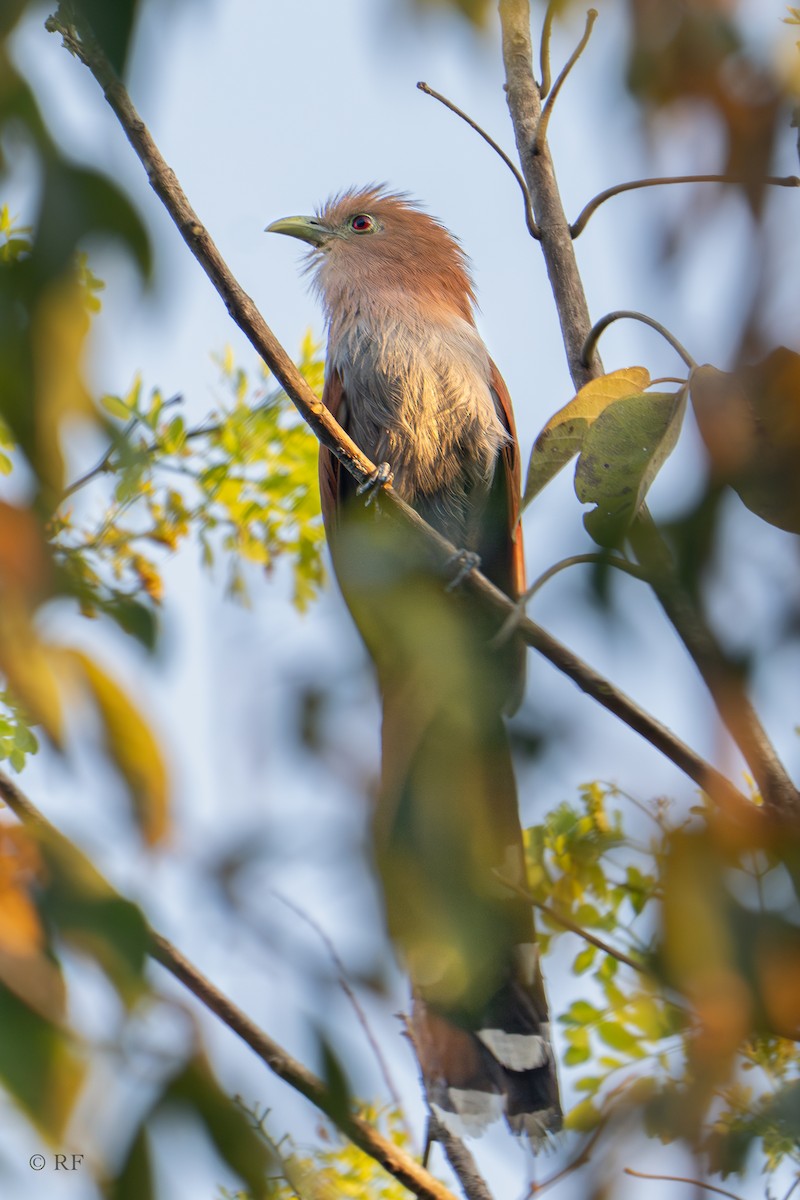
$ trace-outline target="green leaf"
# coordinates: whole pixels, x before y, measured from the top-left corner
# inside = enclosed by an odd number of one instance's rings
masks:
[[[676,444],[684,415],[688,390],[684,388],[674,393],[641,393],[624,398],[611,405],[600,415],[586,435],[575,475],[575,491],[581,503],[597,505],[595,509],[584,517],[584,525],[594,540],[603,546],[613,546],[619,543],[641,508],[650,485]]]
[[[122,421],[126,422],[130,419],[131,411],[125,402],[120,398],[114,395],[107,394],[101,397],[100,402],[101,406],[112,416]]]
[[[69,1118],[83,1079],[84,1067],[64,1033],[26,1005],[0,983],[0,1079],[11,1096],[38,1129],[55,1141],[59,1140]]]
[[[177,1104],[185,1114],[200,1120],[221,1157],[246,1184],[254,1197],[264,1197],[267,1191],[266,1176],[273,1163],[272,1155],[245,1113],[224,1093],[205,1059],[198,1054],[169,1085],[161,1102],[166,1105]]]
[[[595,1021],[603,1014],[600,1010],[588,1002],[583,1000],[576,1000],[570,1007],[559,1019],[562,1024],[582,1026]]]
[[[597,1025],[596,1032],[601,1041],[611,1048],[633,1056],[639,1055],[639,1038],[619,1023],[611,1021],[604,1021]]]
[[[622,398],[641,391],[649,384],[650,378],[646,368],[631,367],[608,374],[585,385],[570,402],[556,413],[547,423],[535,441],[529,463],[522,505],[523,509],[562,468],[581,450],[586,434],[593,423],[607,407]]]
[[[587,1098],[576,1105],[565,1115],[564,1128],[580,1132],[589,1132],[597,1126],[601,1118],[601,1114],[591,1100]]]
[[[110,1181],[104,1194],[104,1200],[154,1200],[155,1194],[147,1132],[144,1127],[140,1127],[137,1131],[124,1162],[115,1177]]]
[[[588,945],[575,958],[572,969],[574,974],[579,975],[583,974],[591,968],[595,960],[597,952],[596,946]]]
[[[79,665],[94,697],[103,722],[109,751],[129,786],[140,828],[148,843],[154,844],[163,838],[168,830],[168,787],[166,769],[159,746],[148,724],[120,686],[105,673],[94,660],[82,652],[73,649],[71,656]]]

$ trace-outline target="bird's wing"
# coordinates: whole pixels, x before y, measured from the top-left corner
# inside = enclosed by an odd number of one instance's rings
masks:
[[[338,459],[324,446],[320,445],[319,458],[319,481],[322,512],[326,532],[329,542],[335,535],[335,529],[341,496],[343,468]],[[337,371],[331,369],[326,375],[322,399],[324,404],[331,414],[340,424],[344,423],[346,405],[343,384]]]
[[[494,362],[490,360],[490,384],[500,416],[510,436],[501,451],[501,461],[505,486],[508,523],[509,545],[508,579],[501,584],[513,599],[519,598],[525,590],[525,570],[522,531],[519,524],[521,485],[521,461],[516,429],[510,397],[503,379]]]

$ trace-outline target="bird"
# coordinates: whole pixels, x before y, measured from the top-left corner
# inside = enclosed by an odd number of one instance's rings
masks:
[[[381,779],[373,821],[374,856],[382,888],[388,931],[409,974],[413,996],[409,1028],[432,1114],[458,1135],[478,1135],[499,1117],[536,1149],[560,1128],[562,1118],[547,1004],[530,904],[518,894],[525,882],[523,841],[509,740],[503,717],[518,708],[524,686],[525,646],[513,637],[491,648],[496,622],[464,586],[447,591],[421,540],[366,502],[355,481],[327,448],[320,447],[319,478],[323,518],[337,580],[376,668],[383,709]],[[476,298],[468,260],[457,238],[405,193],[371,185],[338,192],[311,216],[288,216],[272,222],[266,230],[299,239],[310,247],[305,265],[324,312],[328,332],[323,403],[377,467],[368,493],[390,479],[397,493],[457,548],[467,571],[477,563],[485,575],[515,601],[525,590],[520,514],[520,457],[509,393],[474,323]]]

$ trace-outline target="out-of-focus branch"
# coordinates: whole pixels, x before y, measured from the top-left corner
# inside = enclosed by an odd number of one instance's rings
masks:
[[[294,1059],[238,1008],[161,934],[149,927],[149,953],[195,996],[200,1002],[248,1045],[272,1071],[328,1116],[355,1145],[380,1164],[421,1200],[455,1200],[453,1193],[412,1158],[354,1113],[344,1113],[338,1097],[332,1097],[323,1081]],[[19,820],[48,845],[58,848],[65,863],[73,862],[85,886],[87,878],[94,879],[103,893],[114,897],[119,894],[78,848],[55,827],[8,776],[0,771],[0,796]]]
[[[428,1136],[440,1144],[453,1171],[459,1181],[466,1200],[492,1200],[492,1195],[479,1171],[472,1155],[462,1140],[451,1133],[441,1121],[432,1116]]]
[[[624,1174],[641,1179],[681,1183],[726,1197],[730,1200],[744,1200],[737,1194],[698,1179],[668,1175],[646,1173],[625,1167]]]

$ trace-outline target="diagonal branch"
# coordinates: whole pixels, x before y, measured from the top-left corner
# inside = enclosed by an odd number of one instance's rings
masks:
[[[343,1111],[340,1097],[333,1095],[321,1080],[291,1056],[262,1030],[168,941],[149,926],[149,955],[163,966],[201,1002],[250,1047],[275,1074],[291,1086],[331,1119],[350,1140],[422,1200],[455,1200],[453,1193],[402,1150],[375,1130],[371,1125],[356,1114]],[[0,796],[19,820],[37,837],[58,848],[64,860],[75,864],[84,879],[90,878],[96,882],[102,894],[118,896],[116,891],[79,849],[52,824],[8,776],[0,771]]]
[[[77,30],[60,5],[57,15],[48,19],[46,28],[61,35],[67,48],[84,63],[96,79],[148,175],[151,184],[193,254],[224,301],[230,315],[283,386],[285,392],[318,438],[359,482],[373,478],[376,468],[335,420],[309,386],[227,266],[209,234],[196,215],[171,168],[166,163],[103,52],[89,31]],[[519,627],[522,638],[587,693],[646,739],[721,804],[742,812],[753,807],[730,782],[618,689],[533,622],[524,619]],[[559,308],[565,333],[565,344],[574,348],[574,370],[586,382],[594,373],[581,365],[580,355],[591,327],[583,291],[565,276]],[[458,550],[427,523],[386,484],[381,491],[389,511],[426,541],[435,564],[445,573]],[[500,623],[516,611],[512,601],[475,569],[464,583],[497,613]],[[572,243],[563,218],[563,238],[555,226],[542,233],[549,263],[558,265],[561,239],[572,253]],[[546,145],[535,162],[544,165],[556,186]],[[540,111],[539,93],[530,75],[530,84]],[[572,331],[577,328],[583,334],[577,342]],[[519,0],[502,0],[505,6]]]

